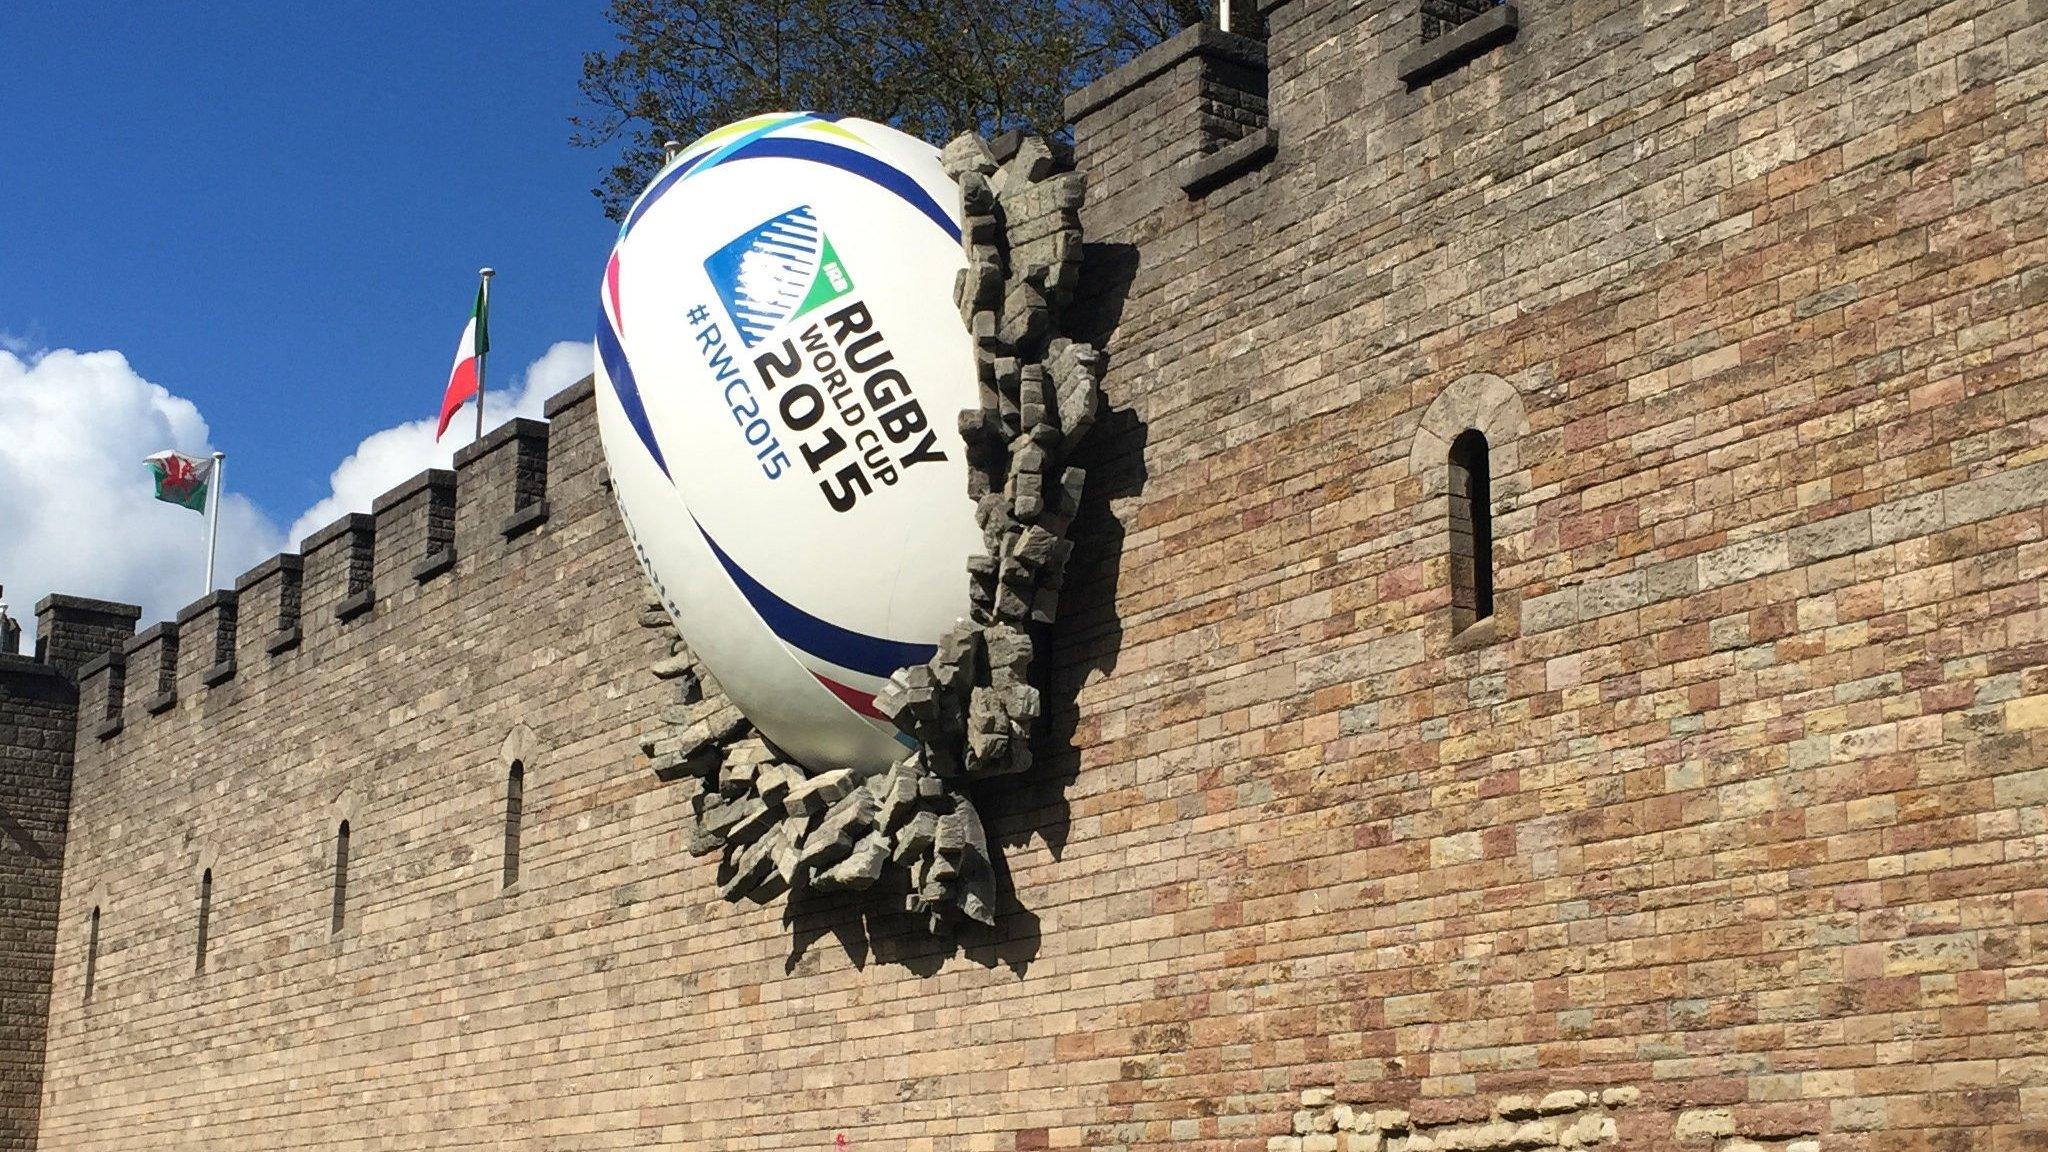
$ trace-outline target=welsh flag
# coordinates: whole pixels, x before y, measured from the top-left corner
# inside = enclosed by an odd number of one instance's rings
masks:
[[[471,317],[461,338],[444,396],[436,436],[437,441],[445,431],[453,416],[463,403],[478,395],[480,359],[489,349],[487,322],[488,298],[487,283],[480,285]]]
[[[204,513],[214,465],[213,460],[190,457],[168,450],[146,458],[145,463],[155,475],[156,499]]]

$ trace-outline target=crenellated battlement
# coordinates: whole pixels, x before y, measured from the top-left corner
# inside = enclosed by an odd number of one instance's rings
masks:
[[[603,466],[597,450],[593,382],[587,378],[547,400],[544,420],[513,418],[457,452],[452,469],[427,469],[375,498],[368,513],[349,513],[302,539],[298,552],[273,556],[242,574],[231,589],[216,590],[78,667],[80,716],[102,742],[122,737],[186,702],[199,709],[203,723],[209,693],[233,692],[239,679],[255,673],[273,690],[279,677],[310,675],[329,656],[346,650],[350,633],[375,616],[394,626],[410,611],[438,609],[441,601],[423,602],[421,592],[439,581],[474,576],[480,566],[511,561],[522,539],[546,525],[552,505],[588,500],[604,491]],[[133,623],[139,612],[131,607],[65,597],[56,601],[104,620]]]

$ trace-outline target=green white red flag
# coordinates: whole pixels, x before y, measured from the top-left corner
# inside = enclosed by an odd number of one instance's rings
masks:
[[[444,396],[436,436],[437,441],[445,431],[456,411],[467,401],[478,396],[481,376],[481,358],[489,349],[487,320],[488,306],[488,280],[479,287],[472,314],[460,341]]]
[[[156,499],[197,511],[206,512],[208,491],[213,479],[214,460],[186,456],[174,451],[165,451],[146,458],[145,463],[155,476]]]

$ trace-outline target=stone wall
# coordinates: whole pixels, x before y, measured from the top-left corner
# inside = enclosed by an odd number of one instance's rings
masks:
[[[10,653],[0,653],[0,1152],[24,1152],[35,1148],[44,1056],[44,1036],[53,951],[57,934],[60,873],[64,857],[77,698],[71,682],[56,668]]]
[[[1395,73],[1420,34],[1414,2],[1286,0],[1267,10],[1271,159],[1187,192],[1219,73],[1237,89],[1253,52],[1198,32],[1094,89],[1078,109],[1076,163],[1089,177],[1087,299],[1110,359],[1050,672],[1042,771],[977,795],[1016,898],[958,951],[851,905],[729,906],[685,847],[687,813],[636,748],[667,704],[629,550],[603,490],[587,392],[563,397],[547,435],[546,518],[508,538],[515,435],[456,470],[452,567],[422,566],[436,480],[245,578],[238,595],[129,648],[118,724],[104,724],[114,662],[85,680],[43,1110],[43,1147],[1106,1148],[1512,1147],[1521,1132],[1629,1150],[2037,1148],[2048,1114],[2040,1050],[2048,760],[2044,360],[2048,30],[2029,3],[1525,2],[1516,39],[1412,90]],[[1444,444],[1474,426],[1491,445],[1497,614],[1453,634]],[[519,882],[501,881],[508,748],[524,763]],[[334,829],[351,821],[350,919],[329,933]],[[194,972],[198,875],[215,875],[208,965]],[[80,1003],[88,912],[105,909],[95,998]],[[236,612],[233,673],[209,685],[222,617]]]

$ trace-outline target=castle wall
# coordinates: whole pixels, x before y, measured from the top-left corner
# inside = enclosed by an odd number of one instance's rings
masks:
[[[1542,1147],[1544,1136],[1637,1150],[2030,1148],[2048,1122],[2042,1057],[2043,807],[2048,804],[2047,391],[2042,384],[2046,34],[2026,3],[1524,3],[1515,40],[1414,91],[1395,76],[1419,36],[1412,3],[1288,0],[1268,8],[1272,153],[1191,199],[1181,174],[1258,138],[1211,130],[1252,55],[1192,33],[1081,102],[1076,158],[1095,180],[1088,293],[1113,357],[1051,677],[1045,773],[983,795],[1018,903],[958,953],[845,901],[727,907],[683,844],[684,816],[635,748],[664,702],[629,551],[604,490],[587,393],[565,395],[545,436],[547,517],[507,539],[520,434],[497,434],[454,478],[451,567],[433,559],[443,481],[427,476],[196,611],[130,645],[115,707],[106,669],[84,681],[43,1104],[43,1148],[732,1147],[1326,1149],[1339,1118],[1299,1104],[1319,1088],[1388,1114],[1384,1146]],[[1499,612],[1453,634],[1445,450],[1469,426],[1493,448]],[[500,890],[505,756],[526,756],[520,881]],[[330,932],[334,830],[351,821],[347,917]],[[199,875],[215,875],[206,971],[194,962]],[[104,910],[93,1001],[82,1002],[87,915]]]
[[[66,595],[49,595],[37,604],[37,654],[32,658],[16,654],[12,629],[0,629],[0,1152],[27,1152],[36,1148],[49,1002],[68,826],[74,749],[80,718],[76,678],[83,669],[109,666],[133,629],[140,610],[132,606]]]
[[[0,1152],[27,1152],[35,1148],[44,1058],[44,1034],[57,925],[77,696],[71,683],[55,668],[11,653],[0,653]]]

